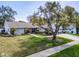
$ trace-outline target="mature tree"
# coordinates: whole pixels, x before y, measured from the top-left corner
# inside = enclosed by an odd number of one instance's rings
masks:
[[[79,29],[78,25],[79,27],[79,22],[78,17],[79,19],[79,14],[75,9],[75,8],[70,6],[66,6],[64,9],[64,13],[67,15],[67,19],[68,19],[70,25],[73,25],[74,28],[76,28],[76,34],[78,34],[79,30]]]
[[[76,10],[75,15],[75,20],[74,24],[76,28],[76,34],[79,34],[79,14]]]
[[[68,16],[68,19],[72,24],[74,19],[75,9],[74,8],[70,6],[66,6],[64,9],[64,13]]]
[[[3,6],[3,4],[0,8],[0,21],[3,25],[6,19],[6,21],[13,21],[15,19],[14,16],[15,15],[17,14],[16,11],[15,11],[11,8],[8,6]]]
[[[42,23],[42,20],[45,22],[43,24],[46,24],[48,26],[49,32],[50,30],[53,36],[52,41],[55,41],[56,40],[56,36],[61,26],[62,26],[63,30],[67,28],[65,27],[67,27],[74,24],[76,25],[76,29],[78,33],[79,31],[78,32],[79,28],[78,25],[79,27],[79,19],[78,21],[79,15],[77,11],[76,13],[74,8],[70,6],[66,6],[66,7],[62,9],[60,4],[58,3],[60,2],[47,2],[44,6],[40,6],[38,12],[33,14],[34,15],[30,18],[32,19],[31,22],[35,24],[35,23]],[[51,26],[54,25],[53,27]],[[40,25],[42,24],[40,24],[38,24]],[[43,18],[44,19],[42,19],[42,18]],[[39,20],[39,21],[38,22],[38,20]]]
[[[28,16],[28,18],[29,22],[30,22],[34,25],[38,25],[38,17],[34,16],[36,15],[30,15],[32,16]]]
[[[59,30],[61,23],[60,24],[61,14],[61,10],[62,10],[60,5],[59,2],[47,2],[45,5],[45,7],[42,7],[42,6],[39,8],[40,12],[44,17],[46,22],[47,22],[48,27],[50,30],[53,36],[52,42],[53,41],[57,40],[56,39],[56,36]],[[53,28],[52,26],[52,22],[54,26]]]
[[[70,25],[68,20],[65,20],[68,18],[62,17],[63,20],[61,20],[61,27],[62,25],[61,29],[63,33],[67,32],[64,30],[67,30],[68,26]]]
[[[66,7],[62,9],[62,16],[61,21],[62,19],[61,23],[62,27],[62,32],[66,32],[64,31],[67,30],[69,26],[73,23],[72,21],[74,17],[73,18],[74,14],[71,14],[74,12],[70,10],[73,10],[73,8],[69,6],[66,6]],[[71,15],[72,15],[72,16],[71,17]],[[72,19],[71,20],[71,18],[72,18]]]
[[[29,22],[30,22],[34,25],[36,25],[40,26],[46,24],[46,22],[45,22],[43,17],[36,16],[35,12],[33,15],[29,16],[28,17]]]
[[[66,20],[61,16],[63,15],[61,6],[60,6],[59,2],[47,2],[44,7],[40,6],[39,9],[40,10],[36,13],[32,15],[34,16],[30,17],[32,19],[31,22],[35,24],[36,23],[38,22],[36,22],[39,18],[39,23],[42,23],[41,19],[42,20],[44,21],[44,25],[45,23],[47,25],[49,30],[52,34],[53,36],[52,41],[55,41],[56,40],[56,36],[59,30],[60,26],[64,25],[63,24],[63,22],[66,23],[64,21]],[[44,29],[45,28],[41,27],[42,28]],[[42,19],[42,18],[43,18],[44,19]],[[33,20],[33,21],[32,22],[32,20]],[[53,25],[55,26],[52,26]],[[46,30],[47,29],[45,29],[45,30]]]
[[[61,20],[62,16],[61,17],[62,13],[62,10],[60,5],[59,2],[47,2],[44,7],[40,6],[38,12],[34,14],[34,16],[35,18],[31,18],[34,19],[32,22],[34,21],[34,22],[38,19],[35,20],[36,16],[37,17],[39,18],[39,23],[42,23],[42,21],[45,21],[44,24],[46,23],[47,27],[48,25],[49,32],[50,30],[53,36],[52,41],[54,42],[56,40],[56,36],[58,32],[60,27],[62,24],[62,22],[60,22],[64,19]],[[52,27],[52,23],[54,26],[55,27]],[[43,19],[42,20],[42,18],[43,18]]]

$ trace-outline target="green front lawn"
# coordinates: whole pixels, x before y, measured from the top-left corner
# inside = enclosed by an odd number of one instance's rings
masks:
[[[73,46],[62,51],[53,55],[50,56],[53,57],[79,57],[79,44],[78,44],[74,46]]]
[[[53,42],[50,40],[49,41],[47,37],[43,37],[39,36],[41,37],[36,37],[29,35],[19,35],[21,36],[9,37],[1,37],[0,35],[0,56],[25,56],[38,52],[46,49],[52,47],[64,44],[70,42],[71,42],[71,40],[64,38],[58,37],[57,39],[59,40],[55,43],[51,43]],[[53,45],[52,46],[52,44],[53,44]]]
[[[69,35],[79,36],[79,34],[71,34]]]

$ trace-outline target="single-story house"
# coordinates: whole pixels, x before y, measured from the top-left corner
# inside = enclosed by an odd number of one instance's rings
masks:
[[[5,21],[3,28],[4,29],[6,33],[11,34],[11,30],[14,28],[15,30],[14,34],[18,35],[23,34],[27,33],[26,32],[27,29],[29,32],[33,32],[37,27],[38,26],[33,26],[32,23],[24,22],[15,21],[9,22],[10,21]]]
[[[26,34],[28,32],[32,33],[35,32],[36,29],[39,29],[40,32],[44,32],[46,31],[38,26],[34,25],[31,24],[33,23],[26,22],[12,21],[5,21],[4,24],[4,26],[0,26],[0,32],[3,30],[5,30],[5,34],[6,33],[10,34],[9,35],[13,33],[11,33],[12,29],[16,29],[15,30],[14,34],[18,35],[22,34]],[[76,31],[76,28],[72,25],[70,26],[65,30],[64,31],[70,33],[72,33],[72,31],[75,35]],[[58,33],[62,33],[62,31],[63,33],[62,28],[61,26]],[[42,25],[43,28],[48,28],[48,26],[46,25]],[[54,24],[53,23],[52,25],[53,31],[55,28]],[[27,32],[27,30],[28,30],[28,31]]]

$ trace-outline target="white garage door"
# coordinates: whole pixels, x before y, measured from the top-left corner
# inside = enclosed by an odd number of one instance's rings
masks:
[[[18,35],[24,34],[24,29],[16,29],[15,34]]]

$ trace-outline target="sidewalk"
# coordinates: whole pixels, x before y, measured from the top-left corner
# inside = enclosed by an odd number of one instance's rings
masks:
[[[44,50],[34,54],[27,56],[28,57],[46,57],[59,52],[65,49],[75,45],[78,44],[79,44],[79,37],[77,36],[75,36],[67,34],[59,34],[61,35],[56,35],[58,36],[66,38],[73,40],[75,41],[69,43],[58,46]]]
[[[75,42],[72,42],[59,46],[47,49],[34,54],[27,56],[28,57],[46,57],[56,53],[61,51],[74,45],[79,43],[78,41],[73,41]]]

